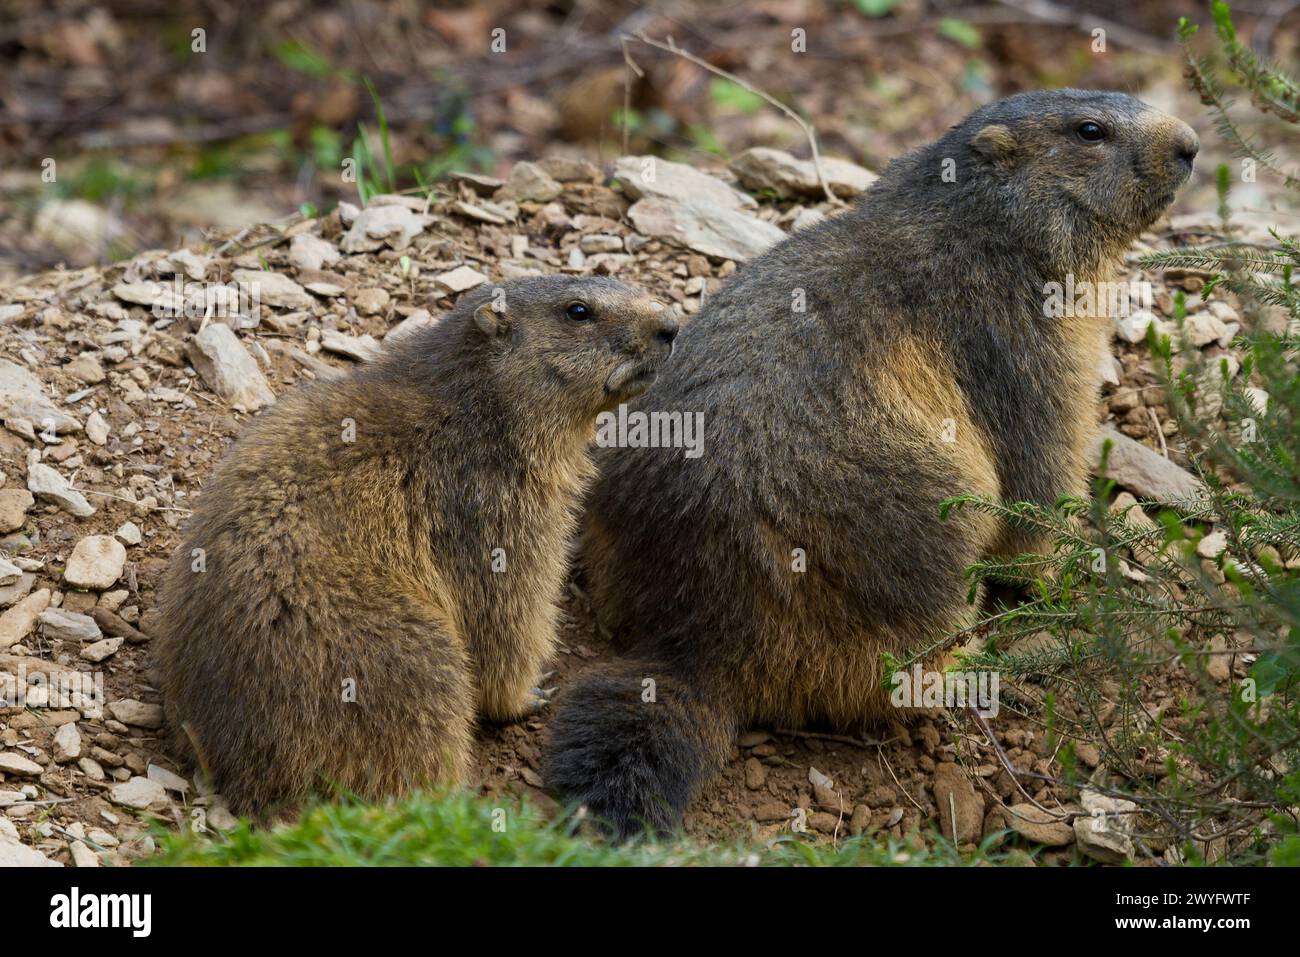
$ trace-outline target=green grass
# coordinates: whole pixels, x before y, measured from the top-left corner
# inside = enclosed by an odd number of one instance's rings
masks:
[[[165,866],[683,866],[941,866],[1023,862],[1025,854],[981,851],[964,857],[940,839],[929,847],[916,836],[900,841],[878,836],[840,841],[838,847],[791,833],[763,843],[742,842],[702,845],[692,841],[644,842],[618,847],[577,831],[570,821],[548,821],[536,810],[455,793],[446,796],[416,795],[394,805],[380,806],[351,801],[317,804],[305,810],[294,824],[259,830],[245,822],[223,835],[157,832],[161,855],[144,863]]]
[[[725,110],[745,114],[757,113],[763,106],[765,101],[760,95],[730,80],[714,76],[710,81],[710,93],[713,104]]]

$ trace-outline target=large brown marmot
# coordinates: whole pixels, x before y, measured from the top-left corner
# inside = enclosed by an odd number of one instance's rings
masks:
[[[648,389],[676,334],[676,322],[644,293],[611,279],[547,277],[514,281],[465,298],[438,325],[403,338],[343,379],[309,385],[286,395],[250,427],[208,482],[166,577],[160,602],[159,669],[165,713],[178,748],[193,752],[237,810],[271,812],[319,788],[337,788],[374,798],[461,779],[467,769],[475,712],[496,720],[515,719],[535,707],[534,685],[555,638],[557,608],[581,497],[593,473],[589,451],[597,415]]]
[[[1137,234],[1156,220],[1189,175],[1199,142],[1190,127],[1126,95],[1066,90],[1023,94],[981,108],[937,141],[896,160],[850,212],[793,235],[742,269],[685,328],[681,352],[654,392],[633,409],[703,415],[703,454],[693,458],[668,449],[604,450],[582,545],[597,612],[629,656],[592,669],[564,692],[551,722],[544,777],[549,785],[622,833],[675,826],[699,781],[722,762],[737,730],[754,723],[862,726],[888,713],[881,653],[903,657],[960,626],[969,616],[963,572],[975,560],[1034,544],[989,516],[966,509],[940,520],[940,501],[963,492],[1050,504],[1063,492],[1083,492],[1107,316],[1047,315],[1050,283],[1101,283]]]

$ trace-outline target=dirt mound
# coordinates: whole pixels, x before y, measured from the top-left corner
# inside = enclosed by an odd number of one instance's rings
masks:
[[[146,252],[114,267],[48,272],[0,288],[0,535],[0,678],[9,696],[0,709],[0,860],[35,852],[66,864],[121,863],[153,852],[146,820],[228,826],[229,812],[165,752],[149,665],[151,613],[162,567],[210,470],[251,414],[294,385],[368,358],[401,329],[436,320],[466,289],[532,272],[604,273],[642,284],[689,318],[742,260],[798,226],[839,211],[792,158],[749,158],[785,185],[780,202],[755,202],[724,170],[719,177],[645,158],[623,158],[608,172],[573,160],[518,164],[507,181],[453,176],[436,197],[384,196],[362,211],[345,204],[325,218],[254,227],[215,237],[203,249]],[[1006,806],[1042,804],[1018,829],[1053,859],[1077,854],[1070,826],[1078,797],[1042,780],[1013,778],[1006,767],[1051,775],[1058,748],[1034,699],[1010,695],[995,723],[1000,753],[974,721],[937,709],[908,728],[898,724],[854,732],[755,728],[741,736],[724,773],[697,798],[686,817],[688,833],[703,839],[802,828],[831,840],[865,831],[896,835],[917,827],[969,844],[1012,823]],[[1097,415],[1160,450],[1175,432],[1138,335],[1117,323],[1116,354]],[[480,788],[546,802],[539,760],[545,717],[480,732]],[[580,571],[571,585],[553,685],[609,654],[589,612]],[[1207,352],[1224,351],[1231,337],[1232,308],[1197,302],[1195,275],[1182,274]],[[99,675],[106,706],[100,713],[88,698],[51,701],[44,677],[72,671]],[[1166,322],[1172,313],[1169,288],[1155,280],[1149,319]],[[1097,764],[1096,752],[1079,746],[1084,764]],[[840,171],[862,184],[866,171]]]

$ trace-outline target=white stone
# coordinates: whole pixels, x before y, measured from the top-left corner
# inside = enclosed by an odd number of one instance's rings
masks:
[[[807,207],[801,207],[791,224],[791,231],[795,232],[818,225],[827,219],[827,215],[819,209]]]
[[[34,505],[34,496],[26,489],[0,489],[0,533],[7,533],[19,530],[26,524],[26,513]]]
[[[74,865],[79,868],[100,867],[100,861],[96,853],[80,840],[69,841],[69,848]]]
[[[812,160],[801,160],[784,151],[763,147],[754,147],[739,154],[727,165],[745,187],[755,190],[770,190],[784,197],[826,195]],[[843,197],[850,197],[868,188],[878,177],[870,171],[849,161],[828,157],[821,157],[822,173],[833,194]]]
[[[525,202],[547,203],[559,196],[562,190],[562,185],[533,162],[521,161],[513,166],[505,183],[498,193],[497,198]]]
[[[0,586],[0,607],[10,607],[25,597],[30,593],[35,581],[35,575],[29,572],[25,572],[18,581],[9,585]]]
[[[1197,478],[1157,452],[1108,426],[1100,431],[1093,457],[1094,464],[1099,460],[1101,441],[1108,439],[1112,442],[1108,476],[1123,487],[1142,497],[1164,502],[1202,498],[1205,494],[1205,488]]]
[[[141,776],[134,776],[127,781],[113,787],[110,791],[110,800],[114,803],[140,810],[146,809],[156,804],[164,804],[167,800],[166,791],[161,784]]]
[[[190,279],[196,281],[202,281],[205,277],[207,267],[213,257],[206,254],[198,254],[186,249],[182,249],[171,252],[163,259],[158,262],[157,267],[161,273],[183,273]]]
[[[0,359],[0,419],[11,419],[24,418],[34,423],[40,431],[45,432],[52,428],[54,432],[61,434],[79,430],[81,426],[78,420],[60,410],[46,395],[40,380],[24,367],[8,360]]]
[[[43,394],[43,386],[39,379],[23,366],[6,359],[0,359],[0,390],[27,392]]]
[[[1226,324],[1233,323],[1240,324],[1240,316],[1236,309],[1229,304],[1221,300],[1213,300],[1208,305],[1209,310],[1220,320]]]
[[[642,199],[630,208],[628,215],[638,231],[645,235],[669,240],[706,255],[739,261],[752,258],[786,237],[780,228],[765,221],[738,211],[702,200],[679,202],[660,199]]]
[[[75,722],[69,722],[60,726],[53,736],[53,743],[55,760],[60,763],[69,762],[78,759],[81,755],[82,746],[80,733]]]
[[[40,614],[39,619],[46,638],[52,640],[62,640],[82,642],[96,641],[103,637],[101,630],[93,618],[87,615],[58,608],[48,608]]]
[[[624,249],[623,241],[618,235],[592,234],[581,237],[579,244],[582,251],[589,254],[606,253],[622,253]]]
[[[354,305],[360,315],[378,315],[384,312],[388,305],[391,297],[387,291],[379,287],[365,287],[355,291],[351,298]]]
[[[405,249],[414,237],[420,234],[433,218],[418,213],[403,205],[372,205],[359,212],[341,243],[342,250],[347,253],[368,252],[376,251],[386,244],[396,250]]]
[[[367,202],[367,207],[394,206],[403,206],[414,212],[421,213],[427,209],[428,201],[422,197],[397,193],[372,195]]]
[[[450,293],[455,294],[477,287],[488,280],[487,276],[466,265],[463,265],[433,278],[440,285]]]
[[[24,844],[4,831],[0,831],[0,868],[23,867],[62,867],[60,863],[52,860],[39,851]]]
[[[160,728],[162,723],[162,710],[159,705],[147,704],[134,699],[121,699],[107,704],[107,709],[112,717],[124,724],[153,729]]]
[[[1081,792],[1081,802],[1086,813],[1075,818],[1073,824],[1076,842],[1087,855],[1108,864],[1120,864],[1131,858],[1134,850],[1131,837],[1132,817],[1137,808],[1135,803],[1104,796],[1096,792],[1086,789]]]
[[[104,446],[111,434],[109,424],[99,412],[95,411],[88,416],[85,425],[85,434],[94,444]]]
[[[808,777],[809,783],[815,787],[821,787],[829,789],[834,789],[834,784],[833,780],[815,767],[809,766]]]
[[[63,434],[76,431],[81,428],[79,421],[58,409],[47,397],[40,393],[11,390],[0,390],[0,420],[6,421],[24,419],[34,424],[39,431],[47,434],[51,429],[56,434]]]
[[[1267,412],[1270,400],[1268,392],[1257,387],[1247,386],[1242,389],[1243,394],[1259,413],[1263,414]]]
[[[0,615],[0,650],[8,648],[25,638],[31,631],[39,616],[48,606],[51,596],[49,589],[42,589],[27,596]]]
[[[1116,335],[1124,341],[1134,344],[1145,341],[1148,327],[1153,323],[1158,323],[1158,319],[1152,311],[1144,309],[1139,309],[1129,313],[1123,313],[1113,316]]]
[[[0,752],[0,772],[19,776],[38,777],[42,774],[44,769],[37,763],[16,752]]]
[[[1098,369],[1098,377],[1103,384],[1120,385],[1123,365],[1107,350],[1100,358]]]
[[[101,847],[110,848],[119,846],[120,842],[118,838],[111,833],[102,829],[92,827],[87,830],[86,835],[88,839]]]
[[[655,198],[680,202],[699,201],[710,203],[730,210],[753,209],[758,205],[752,197],[717,178],[685,164],[670,161],[654,156],[624,156],[614,162],[614,177],[618,180],[625,195],[633,199]]]
[[[332,330],[324,330],[320,341],[322,348],[328,351],[361,361],[368,361],[374,358],[380,351],[380,343],[368,334],[359,337],[351,336]]]
[[[218,831],[228,831],[238,826],[239,821],[224,804],[214,804],[208,812],[207,823]]]
[[[1211,312],[1204,311],[1186,317],[1184,323],[1184,331],[1191,345],[1196,348],[1201,348],[1219,340],[1225,333],[1227,326]]]
[[[385,335],[384,342],[394,341],[417,331],[433,327],[440,320],[424,309],[419,309],[412,313],[395,326],[389,329]]]
[[[268,270],[237,269],[232,272],[232,279],[248,291],[248,295],[260,303],[274,307],[297,309],[309,309],[314,303],[312,297],[295,281],[286,275]]]
[[[110,290],[114,296],[128,303],[170,311],[183,304],[176,301],[174,286],[153,281],[119,283]]]
[[[222,323],[210,323],[194,336],[187,348],[188,357],[205,382],[219,395],[236,408],[248,412],[256,411],[275,402],[275,396],[256,362],[232,330]]]
[[[129,546],[139,545],[142,540],[142,534],[140,528],[134,523],[128,521],[119,527],[115,533],[115,537],[125,544]]]
[[[103,639],[83,648],[80,653],[80,657],[93,663],[99,663],[110,657],[120,649],[124,640],[121,636]]]
[[[1228,543],[1226,531],[1220,530],[1215,530],[1201,538],[1196,547],[1197,554],[1203,558],[1214,559],[1226,549]]]
[[[516,214],[508,208],[508,204],[497,204],[485,202],[478,204],[473,204],[459,200],[452,203],[450,208],[454,211],[475,220],[496,225],[504,225],[510,223]]]
[[[95,513],[95,507],[89,503],[82,493],[72,488],[62,476],[50,466],[37,462],[28,466],[27,485],[30,492],[38,498],[55,503],[64,510],[77,517],[86,517]]]
[[[323,265],[335,262],[341,258],[341,254],[333,244],[316,236],[304,233],[296,235],[291,239],[288,256],[290,264],[299,269],[308,270],[320,270]]]
[[[91,535],[81,539],[74,548],[65,568],[63,581],[76,588],[103,590],[109,588],[121,577],[126,561],[126,548],[110,535]]]
[[[185,795],[190,789],[190,784],[186,779],[163,767],[153,764],[149,764],[146,772],[149,779],[158,783],[168,790],[175,791]]]

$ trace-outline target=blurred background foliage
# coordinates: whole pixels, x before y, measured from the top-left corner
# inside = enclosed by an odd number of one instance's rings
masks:
[[[676,57],[632,43],[627,51],[643,75],[627,70],[621,37],[634,32],[667,38],[794,107],[814,124],[825,151],[877,168],[900,150],[932,137],[980,103],[1021,89],[1069,85],[1125,89],[1173,109],[1187,98],[1173,25],[1179,15],[1205,13],[1198,0],[998,0],[762,0],[753,3],[694,0],[422,3],[411,0],[278,0],[269,4],[226,0],[0,0],[0,280],[62,263],[81,265],[195,240],[208,226],[231,227],[360,198],[367,190],[418,187],[453,169],[499,173],[517,159],[559,153],[605,162],[623,153],[625,120],[632,151],[699,158],[766,144],[806,153],[800,129],[752,92]],[[1294,4],[1257,0],[1238,5],[1239,26],[1248,42],[1283,60],[1294,56],[1300,15]],[[362,169],[355,182],[343,175],[349,158]],[[1105,49],[1097,49],[1096,29],[1105,30]]]

